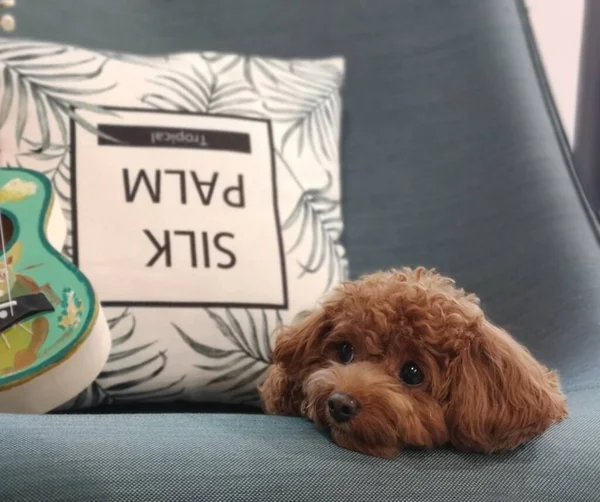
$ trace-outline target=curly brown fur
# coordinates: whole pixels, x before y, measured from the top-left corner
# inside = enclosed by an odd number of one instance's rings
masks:
[[[487,453],[512,449],[544,431],[567,415],[566,400],[560,389],[557,375],[535,360],[530,353],[507,333],[489,322],[480,308],[478,298],[455,287],[454,282],[432,270],[403,268],[369,275],[357,281],[342,284],[321,306],[297,324],[284,330],[277,339],[274,351],[274,365],[260,391],[265,411],[272,414],[302,415],[312,420],[317,427],[329,429],[333,440],[342,447],[381,457],[390,457],[406,446],[429,448],[450,443],[459,449]],[[350,396],[358,411],[347,421],[336,420],[329,408],[333,392]],[[420,369],[423,379],[418,385],[407,385],[400,376],[401,368],[410,360]],[[352,344],[354,359],[345,365],[340,359],[341,347]]]

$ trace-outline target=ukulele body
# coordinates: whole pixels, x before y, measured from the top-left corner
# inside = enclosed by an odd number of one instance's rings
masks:
[[[100,373],[108,357],[111,342],[109,329],[92,286],[84,275],[57,251],[63,245],[66,234],[66,225],[48,179],[41,174],[24,169],[0,168],[0,412],[21,413],[46,413],[73,398],[87,387]]]

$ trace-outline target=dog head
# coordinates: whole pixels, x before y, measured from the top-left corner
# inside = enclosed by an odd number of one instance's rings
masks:
[[[560,390],[557,375],[536,361],[529,352],[508,334],[488,321],[481,310],[477,298],[455,287],[453,281],[429,270],[418,268],[376,273],[342,285],[315,311],[279,335],[274,350],[274,365],[260,391],[266,413],[302,415],[312,420],[317,427],[329,429],[334,442],[343,447],[382,457],[393,456],[405,446],[428,447],[450,443],[462,450],[492,452],[512,449],[535,436],[566,416],[566,401]]]

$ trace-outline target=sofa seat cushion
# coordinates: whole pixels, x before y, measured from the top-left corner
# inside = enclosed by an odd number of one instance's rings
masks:
[[[122,502],[128,500],[159,501],[302,501],[394,500],[529,501],[597,501],[600,490],[600,447],[597,424],[600,419],[600,390],[579,391],[570,396],[571,416],[546,434],[512,453],[488,456],[460,453],[450,448],[431,451],[407,451],[393,460],[383,460],[340,449],[303,419],[258,415],[202,414],[0,416],[0,428],[3,438],[0,453],[2,500],[6,502],[59,502],[75,501]]]

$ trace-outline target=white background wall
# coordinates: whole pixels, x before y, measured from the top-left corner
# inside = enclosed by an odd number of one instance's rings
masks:
[[[574,130],[580,46],[584,7],[584,0],[526,0],[530,17],[556,102],[567,134],[572,143]]]

